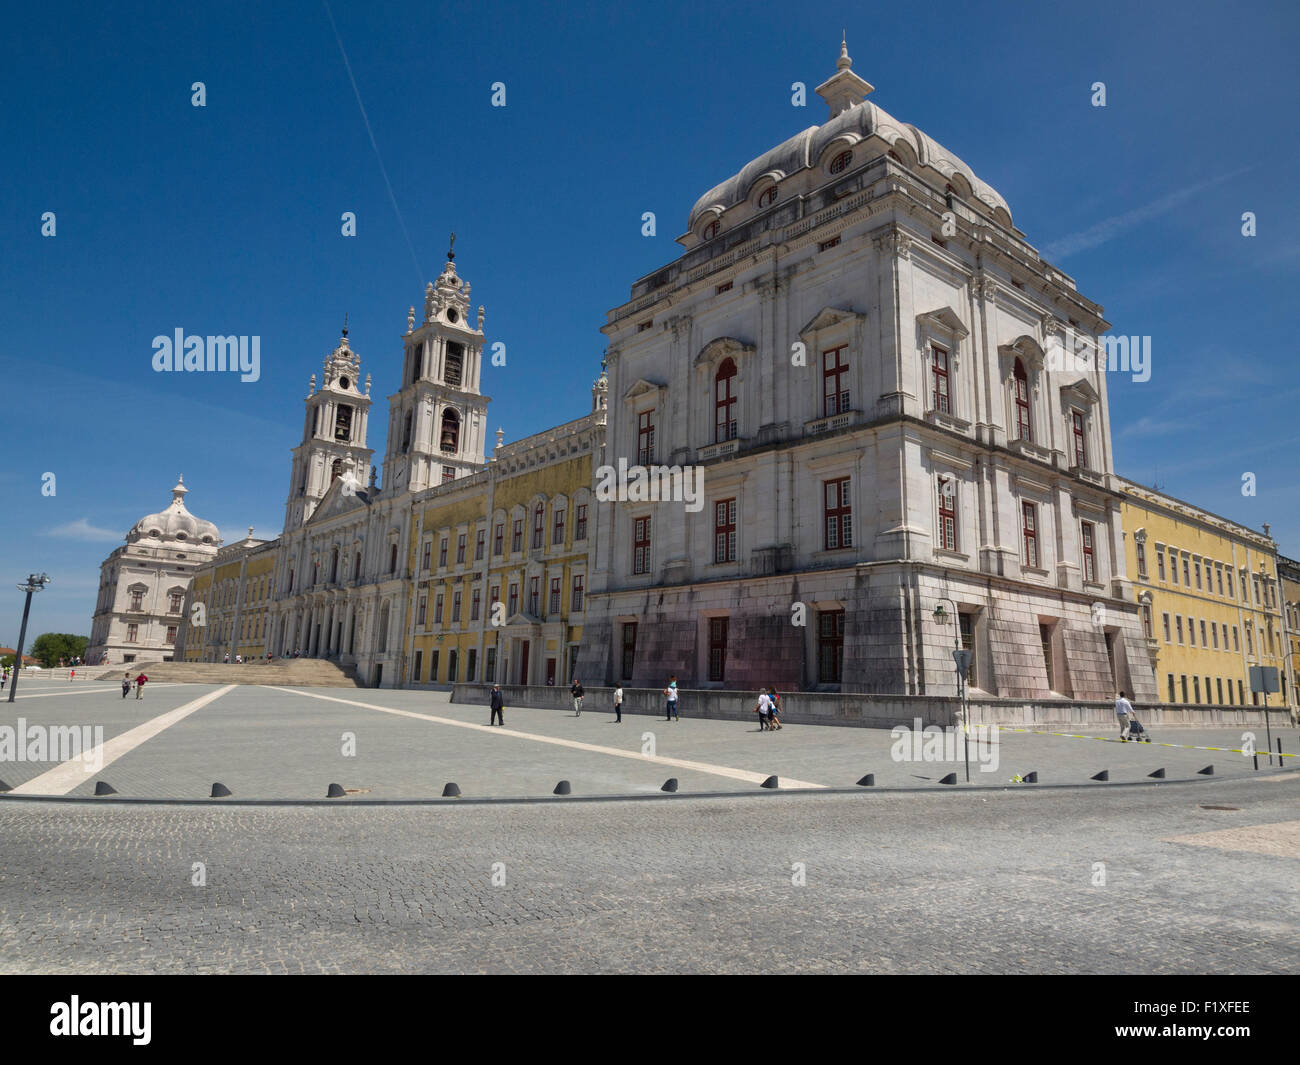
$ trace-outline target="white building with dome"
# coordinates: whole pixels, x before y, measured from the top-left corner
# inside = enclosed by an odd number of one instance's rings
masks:
[[[101,564],[101,580],[86,657],[89,664],[127,664],[171,659],[181,623],[185,596],[195,570],[215,557],[222,540],[215,524],[192,515],[183,502],[188,491],[181,477],[172,490],[172,502],[164,511],[142,517],[125,536],[125,544],[117,549]]]
[[[579,672],[588,681],[661,687],[674,672],[683,687],[941,695],[955,694],[954,644],[974,653],[970,682],[978,693],[1016,698],[1108,698],[1120,687],[1144,701],[1156,698],[1154,679],[1125,567],[1120,510],[1123,493],[1113,470],[1105,369],[1053,369],[1052,348],[1095,353],[1108,326],[1100,307],[1026,241],[1003,198],[950,151],[866,99],[874,88],[855,73],[843,44],[835,73],[816,90],[830,110],[825,120],[759,156],[695,202],[678,259],[633,284],[630,299],[607,314],[609,374],[608,463],[702,467],[704,506],[621,498],[601,507]]]

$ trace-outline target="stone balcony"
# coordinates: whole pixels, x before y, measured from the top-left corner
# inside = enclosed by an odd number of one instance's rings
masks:
[[[818,435],[845,427],[852,424],[861,418],[863,412],[856,410],[848,410],[829,416],[805,422],[804,431],[806,436]]]
[[[697,450],[697,461],[705,462],[738,453],[744,441],[738,437],[733,437],[732,439],[708,445]]]

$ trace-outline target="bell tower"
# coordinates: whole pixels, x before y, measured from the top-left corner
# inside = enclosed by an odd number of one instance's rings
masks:
[[[350,349],[346,321],[338,346],[324,359],[322,386],[317,390],[316,375],[312,374],[307,397],[302,441],[293,451],[290,486],[286,505],[285,532],[298,528],[309,520],[335,479],[347,477],[356,489],[364,488],[367,483],[367,471],[373,451],[365,445],[370,404],[370,378],[367,374],[364,394],[359,387],[360,358]]]
[[[484,308],[478,307],[475,325],[470,322],[470,285],[457,276],[452,233],[452,247],[441,275],[426,286],[423,321],[417,329],[413,307],[408,316],[401,390],[389,397],[390,412],[383,483],[385,492],[419,491],[475,472],[483,468],[488,398],[480,393]]]

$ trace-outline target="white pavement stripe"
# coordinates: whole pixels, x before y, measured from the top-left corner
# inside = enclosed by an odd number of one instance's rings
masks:
[[[499,726],[488,726],[422,713],[386,707],[358,701],[321,695],[298,689],[276,687],[276,690],[446,725],[478,731],[491,735],[511,737],[676,768],[711,774],[760,785],[770,774],[760,773],[713,764],[665,757],[644,755],[639,752],[513,730]],[[827,785],[777,776],[780,789],[822,789]]]
[[[15,696],[15,700],[60,696],[71,696],[87,694],[102,694],[106,692],[120,692],[120,685],[105,685],[104,687],[92,689],[78,687],[77,689],[33,694],[20,694]],[[148,682],[147,690],[152,691],[156,688],[160,688],[178,686],[179,682]]]
[[[83,754],[59,765],[12,789],[13,794],[65,795],[89,777],[86,769],[87,764],[98,764],[97,773],[174,724],[234,689],[238,685],[228,685],[143,723]]]

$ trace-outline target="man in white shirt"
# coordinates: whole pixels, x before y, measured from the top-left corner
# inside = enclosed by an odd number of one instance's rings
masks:
[[[621,714],[621,710],[624,694],[620,683],[616,688],[614,694],[614,707],[616,715],[616,723],[621,723],[622,719]]]
[[[1133,714],[1133,708],[1124,691],[1120,691],[1115,704],[1115,710],[1121,735],[1121,742],[1128,742]]]

